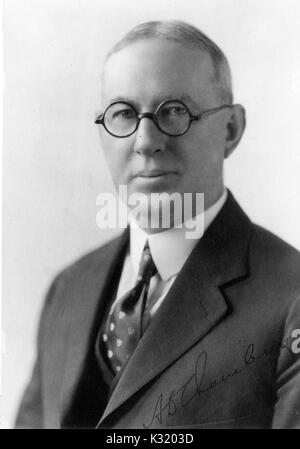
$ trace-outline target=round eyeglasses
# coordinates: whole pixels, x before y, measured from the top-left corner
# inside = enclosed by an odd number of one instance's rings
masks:
[[[123,138],[131,136],[137,129],[142,118],[150,118],[161,132],[169,136],[176,137],[185,134],[189,129],[193,121],[199,121],[206,116],[213,114],[221,110],[233,106],[226,104],[216,108],[205,111],[196,116],[191,114],[187,106],[179,100],[167,100],[158,106],[154,113],[150,112],[138,113],[134,107],[129,103],[121,101],[113,102],[106,108],[105,112],[101,114],[96,118],[95,123],[103,125],[106,131],[114,137]]]

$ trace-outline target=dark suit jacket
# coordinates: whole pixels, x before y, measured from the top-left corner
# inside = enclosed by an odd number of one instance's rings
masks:
[[[25,392],[17,417],[17,427],[60,428],[68,414],[90,416],[99,428],[271,428],[300,428],[300,355],[292,331],[300,328],[300,255],[296,250],[269,232],[251,222],[229,192],[226,203],[185,264],[110,395],[100,368],[91,365],[87,374],[86,365],[91,363],[90,356],[96,333],[103,314],[108,285],[123,253],[128,235],[119,238],[81,259],[61,273],[51,286],[42,315],[38,338],[38,355],[31,381]],[[76,405],[79,389],[83,392]]]

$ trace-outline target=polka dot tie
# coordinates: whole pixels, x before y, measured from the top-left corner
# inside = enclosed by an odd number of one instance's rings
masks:
[[[143,323],[143,314],[145,307],[149,285],[152,276],[156,274],[157,270],[153,261],[148,244],[146,244],[142,255],[139,271],[136,283],[133,289],[126,293],[114,306],[110,312],[106,321],[102,335],[102,340],[106,349],[108,359],[115,374],[119,373],[131,356],[135,349],[142,335]]]

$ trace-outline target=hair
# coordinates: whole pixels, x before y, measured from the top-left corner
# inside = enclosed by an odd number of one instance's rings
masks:
[[[219,47],[208,37],[201,31],[195,27],[182,21],[174,20],[168,21],[151,21],[138,25],[126,33],[124,37],[116,43],[108,53],[105,62],[115,53],[121,50],[125,47],[139,40],[154,38],[159,38],[177,42],[188,47],[196,48],[209,54],[211,59],[214,71],[214,80],[218,92],[222,100],[230,105],[233,101],[232,84],[232,80],[230,68],[227,58]]]

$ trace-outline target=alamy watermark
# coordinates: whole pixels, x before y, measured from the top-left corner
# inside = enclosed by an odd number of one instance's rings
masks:
[[[184,228],[186,239],[200,238],[204,231],[204,193],[187,193],[181,194],[177,192],[170,194],[166,192],[145,194],[141,192],[135,192],[128,195],[128,190],[126,185],[119,185],[118,196],[110,192],[100,193],[96,199],[96,203],[99,208],[96,217],[97,226],[103,229],[123,229],[127,227],[129,218],[133,219],[142,229],[161,230],[172,228]]]

